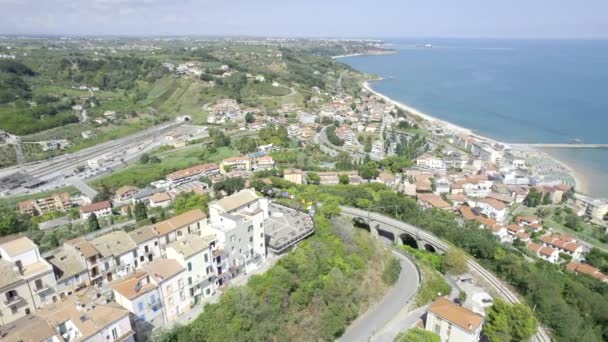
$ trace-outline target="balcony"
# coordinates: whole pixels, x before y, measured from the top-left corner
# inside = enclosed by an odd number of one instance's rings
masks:
[[[5,297],[4,301],[3,301],[6,306],[11,306],[19,303],[24,299],[17,295],[13,295],[15,296]]]
[[[34,288],[34,293],[36,294],[40,294],[50,289],[50,287],[46,284],[43,283],[41,286]]]

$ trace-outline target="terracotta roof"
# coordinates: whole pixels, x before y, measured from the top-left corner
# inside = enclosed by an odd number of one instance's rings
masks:
[[[66,244],[72,246],[78,251],[86,258],[87,258],[98,255],[99,253],[91,243],[85,239],[81,237],[80,237],[64,242]]]
[[[599,280],[604,281],[608,281],[608,276],[607,276],[601,272],[596,268],[590,265],[580,263],[576,262],[572,262],[567,265],[567,269],[572,272],[581,273],[589,275]]]
[[[458,208],[458,209],[461,214],[466,221],[475,220],[478,215],[476,215],[473,211],[471,207],[464,205],[463,205]]]
[[[112,207],[110,201],[101,201],[103,202],[98,202],[83,206],[80,209],[82,213],[89,213],[94,212],[100,210],[107,209]]]
[[[428,307],[427,311],[446,320],[468,332],[474,332],[482,325],[484,318],[480,315],[458,305],[444,298],[439,298]]]
[[[541,220],[536,216],[531,215],[529,216],[517,216],[516,218],[516,222],[520,223],[521,222],[525,222],[529,224],[533,223],[534,222],[540,222]]]
[[[129,233],[130,238],[137,244],[139,244],[150,240],[157,237],[157,233],[156,232],[152,226],[146,226],[139,228],[130,232]]]
[[[196,222],[203,220],[207,217],[200,209],[195,209],[166,220],[158,223],[153,226],[156,231],[159,235],[164,235],[181,228],[189,225]]]
[[[159,282],[165,279],[168,279],[176,275],[185,270],[185,268],[179,264],[178,260],[168,259],[158,259],[150,263],[146,264],[142,266],[145,271],[155,278]]]
[[[443,199],[440,195],[428,194],[418,194],[418,199],[424,202],[429,204],[433,207],[442,209],[451,207],[449,203],[444,200]]]
[[[250,161],[250,158],[247,156],[239,156],[235,157],[232,157],[224,159],[223,158],[223,162],[235,162],[246,161]]]
[[[202,173],[211,170],[215,169],[219,169],[219,165],[212,163],[206,163],[208,164],[203,164],[195,166],[174,172],[167,175],[166,178],[170,180],[177,180],[183,178],[188,177]]]
[[[512,224],[511,224],[507,226],[507,228],[510,232],[515,233],[522,231],[524,231],[526,230],[522,227],[518,225]]]
[[[127,278],[115,284],[112,288],[121,295],[127,299],[132,300],[157,288],[157,285],[150,282],[145,282],[143,278],[147,277],[149,273],[140,271],[131,275]]]
[[[505,203],[502,202],[492,198],[482,198],[477,201],[478,202],[479,202],[487,204],[498,210],[502,210],[506,208],[506,207]]]
[[[529,250],[534,252],[538,252],[540,250],[541,246],[535,243],[530,243],[525,247]]]
[[[566,184],[558,184],[560,185],[556,185],[555,188],[564,192],[568,192],[571,188],[571,186]]]
[[[540,248],[538,252],[543,255],[547,256],[548,257],[552,256],[555,252],[557,252],[558,251],[553,248],[548,246],[544,246]]]
[[[301,174],[304,172],[300,169],[295,169],[291,168],[289,169],[285,169],[283,174]]]
[[[449,194],[445,196],[447,199],[456,202],[464,202],[468,201],[469,197],[463,194]]]
[[[122,196],[129,192],[138,190],[138,188],[134,186],[124,186],[115,191],[115,195],[120,196]]]
[[[150,201],[156,203],[164,202],[169,201],[171,200],[171,196],[166,192],[159,192],[161,193],[157,193],[151,196]]]
[[[393,174],[386,172],[381,172],[378,176],[378,178],[384,182],[391,182],[395,180],[395,176]]]

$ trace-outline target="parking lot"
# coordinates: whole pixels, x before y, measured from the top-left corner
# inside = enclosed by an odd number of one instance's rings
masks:
[[[288,249],[314,232],[314,227],[312,218],[306,213],[295,210],[272,202],[269,209],[269,218],[265,220],[264,226],[268,249],[275,254],[280,254]]]

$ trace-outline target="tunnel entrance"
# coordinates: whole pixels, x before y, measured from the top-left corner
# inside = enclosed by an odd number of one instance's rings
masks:
[[[435,253],[437,252],[435,248],[431,245],[427,243],[427,244],[424,245],[425,250],[430,252]]]
[[[360,218],[353,218],[353,226],[357,228],[363,229],[369,232],[371,231],[370,229],[370,225]]]

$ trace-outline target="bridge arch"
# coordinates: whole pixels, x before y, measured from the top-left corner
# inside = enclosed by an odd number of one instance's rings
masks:
[[[380,224],[378,224],[374,226],[374,228],[377,233],[379,237],[383,237],[389,240],[393,243],[396,241],[395,237],[396,237],[394,233],[392,231],[385,229],[384,230]]]
[[[437,253],[437,249],[432,245],[429,243],[424,243],[424,249],[429,252],[436,253]]]
[[[417,249],[419,248],[418,243],[418,242],[413,235],[407,233],[403,233],[399,235],[400,242],[404,245]]]

